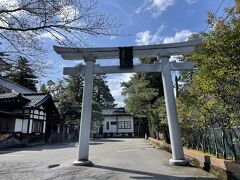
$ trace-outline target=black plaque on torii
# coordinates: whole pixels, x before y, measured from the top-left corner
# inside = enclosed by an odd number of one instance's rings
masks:
[[[119,47],[119,53],[120,65],[120,69],[129,69],[133,68],[133,47]]]

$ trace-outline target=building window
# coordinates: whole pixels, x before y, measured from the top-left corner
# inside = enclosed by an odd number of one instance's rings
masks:
[[[115,121],[111,121],[110,124],[113,125],[117,125],[117,122]]]
[[[35,121],[33,120],[32,128],[32,132],[38,132],[38,133],[43,131],[43,121]]]
[[[109,122],[106,122],[106,129],[109,130]]]
[[[118,124],[118,129],[131,129],[131,121],[119,121]]]
[[[39,119],[44,120],[45,120],[44,113],[45,112],[41,111],[40,110]]]

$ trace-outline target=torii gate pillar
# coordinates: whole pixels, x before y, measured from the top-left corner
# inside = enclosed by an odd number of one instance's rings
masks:
[[[188,164],[188,162],[184,157],[183,149],[180,132],[177,115],[176,104],[173,88],[172,78],[171,74],[171,70],[170,61],[169,63],[170,56],[163,56],[159,57],[159,61],[160,60],[162,65],[161,69],[162,73],[162,77],[164,92],[165,101],[166,105],[167,115],[169,131],[171,144],[172,154],[172,159],[169,160],[169,164],[172,165],[184,165]]]
[[[96,59],[84,59],[86,63],[86,72],[84,78],[84,85],[83,94],[82,105],[81,118],[79,134],[79,145],[78,160],[74,161],[74,165],[84,166],[91,165],[92,165],[92,162],[88,160],[89,154],[89,149],[90,129],[91,123],[92,107],[93,87],[93,71],[95,60]]]

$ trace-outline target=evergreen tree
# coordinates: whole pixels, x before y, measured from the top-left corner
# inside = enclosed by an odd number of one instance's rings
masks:
[[[34,72],[33,67],[32,69],[31,65],[27,59],[23,57],[19,57],[17,61],[10,70],[8,74],[7,73],[7,78],[16,83],[21,85],[25,87],[33,90],[36,91],[36,87],[37,79],[36,81],[37,76]]]
[[[60,102],[59,107],[60,107],[60,111],[62,115],[66,122],[77,125],[79,125],[79,121],[81,114],[82,103],[83,87],[83,77],[80,75],[73,75],[75,76],[70,76],[64,79],[66,86],[64,89],[63,93],[61,93],[58,97],[58,101]]]
[[[115,106],[114,102],[115,100],[110,92],[110,90],[107,84],[106,77],[107,76],[101,75],[96,75],[94,78],[94,92],[93,97],[95,102],[96,101],[98,103],[101,108],[110,108]]]
[[[74,75],[68,77],[63,80],[65,81],[59,81],[56,83],[52,81],[48,81],[47,85],[47,89],[59,103],[59,110],[66,122],[79,126],[79,120],[81,115],[82,103],[83,91],[84,79],[82,75]],[[110,90],[107,85],[104,75],[95,75],[94,78],[93,96],[92,117],[92,131],[101,123],[103,119],[102,112],[102,108],[113,107],[115,106],[113,97],[111,94]]]
[[[48,92],[46,86],[44,82],[40,87],[39,91],[42,93],[47,93]]]
[[[161,73],[138,73],[140,74],[135,74],[129,82],[122,83],[123,90],[122,94],[126,96],[125,105],[126,103],[126,110],[131,113],[135,115],[147,115],[148,119],[148,124],[149,132],[151,137],[156,137],[156,132],[160,132],[164,133],[166,138],[168,138],[168,133],[166,129],[166,118],[165,107],[163,96],[163,87],[162,82]],[[147,64],[154,63],[158,59],[154,58],[143,58],[140,63]]]

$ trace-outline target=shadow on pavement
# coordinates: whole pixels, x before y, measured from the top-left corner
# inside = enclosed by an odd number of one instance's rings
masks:
[[[97,142],[90,142],[90,145],[100,145],[105,143]]]
[[[105,166],[99,165],[94,165],[93,168],[95,168],[107,170],[116,171],[121,172],[134,174],[139,175],[141,176],[130,176],[130,178],[135,179],[162,179],[166,180],[170,179],[179,180],[190,180],[194,179],[207,180],[213,180],[217,178],[205,177],[179,177],[168,175],[154,173],[142,171],[127,169],[112,167]]]
[[[55,149],[68,148],[76,147],[76,143],[70,142],[72,143],[68,143],[52,144],[47,144],[31,146],[20,147],[16,147],[3,149],[0,150],[0,155],[4,154],[17,152],[24,151],[39,151]]]
[[[100,138],[98,139],[92,139],[93,142],[124,142],[124,139],[114,139],[108,138],[110,139],[106,138]]]
[[[76,147],[78,143],[76,142],[72,142],[68,143],[64,143],[52,144],[48,144],[36,145],[32,146],[16,147],[0,149],[0,155],[4,154],[17,152],[24,151],[38,151],[47,150],[56,149],[67,148],[71,148]],[[103,138],[99,139],[94,139],[90,141],[90,145],[100,145],[109,142],[124,142],[124,140],[116,139],[108,139]]]

